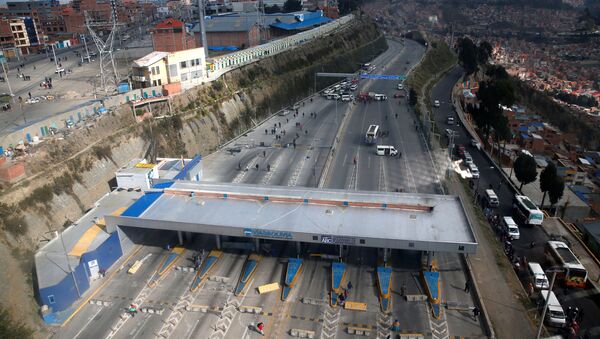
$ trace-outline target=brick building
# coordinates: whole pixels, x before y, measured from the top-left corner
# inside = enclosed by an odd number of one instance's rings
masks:
[[[198,47],[194,35],[188,33],[184,23],[181,21],[171,18],[169,18],[157,24],[151,31],[154,51],[173,52],[191,49]]]

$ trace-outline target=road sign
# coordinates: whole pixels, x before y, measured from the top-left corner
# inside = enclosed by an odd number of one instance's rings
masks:
[[[405,80],[407,76],[399,75],[388,75],[374,74],[370,74],[362,73],[364,74],[360,74],[360,78],[363,79],[369,79],[388,80]]]

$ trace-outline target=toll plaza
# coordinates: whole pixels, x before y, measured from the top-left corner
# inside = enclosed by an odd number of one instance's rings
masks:
[[[307,306],[296,311],[310,320],[310,305],[325,305],[334,311],[393,313],[394,272],[392,268],[398,253],[418,253],[425,271],[435,266],[434,254],[438,252],[475,253],[477,243],[460,199],[454,196],[422,194],[356,191],[180,181],[159,184],[142,192],[114,192],[103,198],[112,201],[103,211],[103,231],[111,240],[111,250],[123,257],[132,256],[136,262],[155,261],[149,277],[145,292],[140,294],[151,300],[160,300],[173,289],[170,284],[182,286],[190,303],[185,310],[208,310],[215,291],[231,285],[231,296],[221,312],[228,313],[234,308],[249,314],[284,314],[286,310],[275,307],[273,312],[262,311],[264,304],[284,305],[291,300],[301,300]],[[140,241],[137,235],[152,231],[171,234],[173,240],[162,253],[150,258],[134,255]],[[176,270],[192,259],[197,264],[189,280],[180,281],[182,273]],[[431,308],[439,306],[441,290],[433,288],[422,293],[430,296]],[[356,262],[362,255],[367,259],[359,266],[371,268],[370,278],[366,279],[362,270],[356,270]],[[439,275],[424,274],[426,286],[439,286]],[[379,292],[371,296],[363,282],[371,279]],[[194,243],[202,242],[203,254],[192,258]],[[368,331],[365,327],[349,326],[348,331]],[[356,314],[354,324],[361,324],[360,316]],[[85,271],[74,276],[82,281]],[[145,305],[144,300],[135,300],[137,305]],[[56,294],[51,296],[55,302],[60,295]],[[110,324],[118,331],[120,324]],[[306,281],[311,280],[321,280],[320,284]]]

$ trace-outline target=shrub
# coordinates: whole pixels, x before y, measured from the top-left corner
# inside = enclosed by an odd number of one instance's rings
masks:
[[[4,229],[8,232],[14,236],[22,236],[26,234],[28,230],[28,225],[25,220],[23,216],[19,214],[20,215],[13,215],[7,218],[4,222]]]

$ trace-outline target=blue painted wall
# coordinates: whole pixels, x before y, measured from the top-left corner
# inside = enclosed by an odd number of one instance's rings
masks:
[[[89,271],[86,266],[88,261],[97,260],[100,268],[107,269],[111,267],[123,254],[118,235],[118,232],[114,232],[95,250],[82,255],[80,263],[74,270],[74,275],[78,285],[79,291],[82,295],[90,288],[89,279]],[[79,297],[71,274],[68,274],[65,278],[56,285],[40,289],[40,299],[42,305],[48,305],[52,310],[52,312],[60,312],[66,310],[76,302]],[[53,298],[54,303],[51,302]]]

